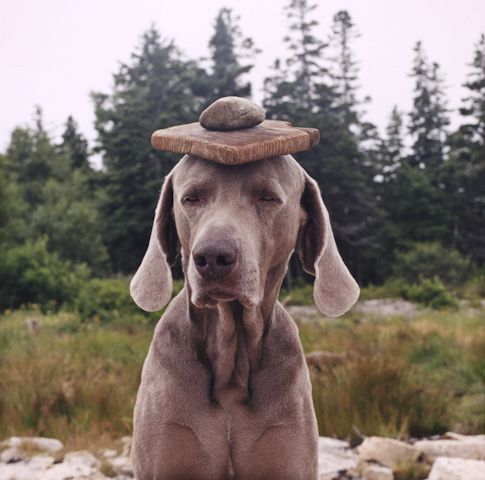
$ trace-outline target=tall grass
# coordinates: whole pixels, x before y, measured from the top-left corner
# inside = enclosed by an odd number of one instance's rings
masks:
[[[315,406],[321,434],[356,440],[363,435],[385,435],[401,437],[433,435],[452,429],[467,433],[485,433],[485,312],[464,311],[442,313],[426,311],[413,320],[398,318],[389,319],[360,317],[355,314],[334,321],[323,321],[317,324],[301,323],[300,328],[302,342],[306,351],[318,350],[347,353],[347,360],[340,365],[311,370]]]
[[[347,360],[340,364],[311,370],[315,406],[321,434],[356,440],[361,435],[421,436],[455,429],[464,433],[485,433],[485,310],[461,310],[443,312],[424,311],[414,319],[382,318],[353,313],[338,319],[312,322],[296,319],[305,351],[347,352]],[[109,442],[131,432],[133,407],[142,365],[153,332],[154,318],[134,313],[118,314],[112,322],[103,317],[87,320],[77,314],[62,312],[52,315],[45,315],[36,310],[23,310],[0,315],[0,438],[12,435],[43,435],[56,437],[79,449]],[[25,325],[27,318],[36,318],[40,326],[37,335],[29,334]]]

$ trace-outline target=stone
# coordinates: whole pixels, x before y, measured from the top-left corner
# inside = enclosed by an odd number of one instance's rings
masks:
[[[479,438],[472,437],[465,439],[455,440],[451,439],[427,440],[423,440],[417,441],[414,445],[414,447],[424,454],[427,460],[431,462],[435,460],[438,457],[454,457],[466,459],[485,460],[485,440],[479,436],[475,436]]]
[[[420,451],[413,446],[401,441],[393,439],[381,437],[367,437],[364,441],[358,448],[359,457],[361,461],[375,461],[386,467],[393,468],[400,464],[415,463],[420,455]]]
[[[114,473],[118,476],[122,476],[132,478],[134,477],[133,469],[130,461],[129,457],[124,456],[108,459]]]
[[[21,450],[25,450],[29,451],[33,450],[46,453],[56,453],[62,450],[64,446],[62,442],[56,439],[44,437],[11,437],[0,444],[1,447],[15,448]]]
[[[338,478],[339,474],[344,473],[357,467],[357,455],[349,448],[349,444],[344,441],[326,437],[320,437],[318,445],[318,466],[319,480],[330,480]]]
[[[26,452],[20,449],[16,448],[9,447],[2,451],[0,455],[0,462],[7,463],[13,463],[18,462],[27,458],[27,456]]]
[[[428,480],[483,480],[485,477],[485,461],[456,458],[438,457],[433,464]]]
[[[74,478],[85,477],[90,479],[94,478],[105,478],[98,471],[100,464],[99,460],[87,451],[76,451],[74,452],[70,452],[65,455],[63,462],[54,465],[44,473],[41,480],[69,480]]]
[[[393,472],[390,468],[374,464],[367,464],[362,470],[361,474],[363,480],[393,480],[394,478]]]
[[[199,118],[199,122],[202,127],[211,130],[220,130],[224,131],[241,129],[253,127],[262,123],[265,119],[266,114],[263,108],[244,98],[233,96],[229,96],[218,99],[202,112]]]

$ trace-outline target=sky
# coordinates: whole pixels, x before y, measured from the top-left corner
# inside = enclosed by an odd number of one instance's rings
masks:
[[[163,36],[173,39],[189,59],[208,56],[208,43],[213,31],[214,19],[219,9],[225,5],[241,16],[240,23],[244,35],[251,36],[262,51],[250,76],[254,86],[253,99],[262,100],[262,82],[275,58],[286,57],[285,46],[282,40],[286,33],[287,23],[283,8],[290,0],[81,0],[0,0],[0,152],[6,149],[13,127],[31,122],[35,105],[43,107],[46,128],[55,137],[59,136],[68,115],[73,115],[92,146],[95,140],[94,115],[90,92],[111,92],[112,76],[118,70],[120,62],[126,62],[139,42],[141,34],[154,23]],[[413,86],[409,74],[412,65],[413,47],[417,40],[421,40],[429,59],[440,64],[445,77],[446,90],[452,115],[452,124],[456,125],[459,119],[456,111],[465,92],[462,86],[469,69],[474,47],[485,28],[485,0],[314,0],[319,5],[314,15],[320,23],[317,33],[326,40],[333,15],[342,8],[349,11],[361,35],[353,45],[360,68],[360,96],[371,96],[371,102],[366,106],[367,118],[383,130],[394,105],[407,112],[411,107]]]

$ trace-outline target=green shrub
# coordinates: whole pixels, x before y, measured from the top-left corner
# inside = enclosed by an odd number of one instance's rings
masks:
[[[287,305],[314,305],[313,292],[313,284],[307,284],[295,288],[290,291],[282,290],[280,295],[280,299],[285,301]]]
[[[61,260],[58,255],[47,250],[47,242],[45,238],[37,241],[28,241],[24,245],[7,250],[0,258],[0,276],[2,280],[2,285],[0,289],[0,310],[15,308],[29,304],[38,304],[43,311],[56,310],[62,305],[72,305],[82,284],[89,278],[89,271],[85,265],[74,265],[67,261]]]
[[[433,279],[421,278],[419,282],[408,285],[403,284],[401,291],[402,297],[407,300],[423,304],[424,305],[436,309],[451,307],[457,307],[457,301],[452,294],[448,292],[441,281],[436,276]]]
[[[86,282],[80,290],[76,302],[76,306],[81,316],[82,320],[95,319],[105,322],[120,316],[122,314],[137,313],[141,312],[129,295],[129,278],[121,278],[97,279],[92,279]]]
[[[415,283],[419,278],[432,279],[438,277],[444,284],[456,286],[464,283],[472,274],[472,267],[470,261],[455,250],[450,248],[446,248],[439,244],[440,243],[417,243],[409,250],[405,252],[399,252],[396,257],[395,263],[393,269],[394,276],[401,278],[410,283]]]

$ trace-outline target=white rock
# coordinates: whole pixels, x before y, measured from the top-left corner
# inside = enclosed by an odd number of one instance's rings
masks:
[[[359,458],[363,461],[375,461],[384,466],[392,468],[399,464],[408,463],[413,463],[418,459],[420,452],[414,447],[404,442],[393,439],[381,437],[367,437],[364,441],[358,448]]]
[[[30,449],[32,448],[38,451],[48,453],[56,453],[60,451],[65,447],[62,442],[56,439],[43,437],[10,437],[10,438],[2,442],[0,446],[5,447],[23,449],[21,448]]]
[[[7,465],[0,464],[0,480],[44,480],[46,472],[54,464],[54,458],[47,455],[36,455],[29,460],[16,463],[6,464]]]
[[[134,475],[130,460],[128,457],[118,457],[108,460],[112,468],[114,473],[119,476],[134,477]]]
[[[368,465],[362,469],[362,480],[393,480],[394,478],[393,472],[390,468],[373,464],[375,465]]]
[[[330,480],[337,477],[340,472],[344,472],[356,468],[358,459],[357,455],[350,449],[348,443],[340,440],[326,437],[320,437],[318,447],[318,464],[319,480]]]
[[[472,442],[481,441],[485,442],[485,435],[465,435],[453,432],[448,432],[444,435],[449,439],[464,441],[470,441]]]
[[[434,463],[431,471],[428,480],[484,480],[485,476],[485,461],[455,458],[438,457]]]
[[[67,480],[76,479],[79,477],[88,477],[90,480],[94,475],[97,478],[105,478],[98,471],[100,464],[99,460],[87,451],[78,451],[74,452],[70,452],[65,455],[63,462],[54,465],[49,469],[45,473],[41,480]]]
[[[121,456],[129,457],[130,456],[132,441],[132,437],[128,436],[123,436],[120,440],[122,444],[122,451]]]
[[[100,452],[103,457],[107,459],[116,457],[117,455],[117,451],[112,449],[104,449]]]
[[[86,466],[95,469],[100,467],[100,462],[93,454],[88,451],[82,450],[84,451],[80,451],[70,452],[65,455],[63,463],[65,464]]]
[[[27,457],[26,453],[20,449],[16,448],[12,448],[10,447],[2,451],[0,455],[0,462],[6,463],[10,463],[17,462],[23,460]]]
[[[417,441],[414,445],[414,447],[424,454],[429,461],[432,461],[438,457],[454,457],[468,459],[485,460],[485,440],[468,438],[467,440],[425,440]]]

